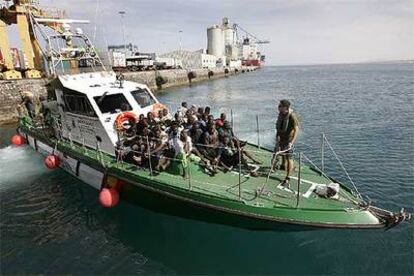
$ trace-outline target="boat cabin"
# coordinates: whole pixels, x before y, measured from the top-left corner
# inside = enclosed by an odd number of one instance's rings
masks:
[[[58,137],[65,138],[73,142],[92,148],[98,148],[102,151],[115,156],[115,146],[119,139],[115,126],[115,120],[120,113],[127,111],[133,112],[137,117],[141,114],[145,115],[149,112],[155,111],[155,104],[159,103],[157,99],[146,85],[141,84],[129,81],[117,80],[115,72],[99,72],[87,73],[72,75],[61,75],[51,82],[49,89],[49,104],[55,104],[55,115],[59,118]]]

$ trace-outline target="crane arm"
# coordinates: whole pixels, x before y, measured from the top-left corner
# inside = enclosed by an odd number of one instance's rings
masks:
[[[250,37],[251,37],[255,40],[257,44],[267,44],[271,42],[268,40],[262,40],[260,39],[256,36],[252,34],[245,29],[240,26],[239,24],[235,23],[234,25],[236,29],[240,29],[242,31]]]

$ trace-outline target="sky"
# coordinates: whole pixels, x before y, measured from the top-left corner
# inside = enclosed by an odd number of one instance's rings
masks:
[[[270,40],[270,44],[260,46],[266,57],[267,64],[274,65],[344,63],[414,59],[414,0],[297,0],[153,0],[149,1],[139,0],[68,0],[64,1],[50,0],[39,0],[42,6],[64,9],[70,18],[90,20],[92,24],[81,26],[95,41],[99,47],[105,48],[107,44],[123,44],[123,39],[121,17],[118,11],[125,11],[124,18],[126,41],[137,45],[140,51],[161,53],[178,49],[181,34],[183,49],[196,50],[207,47],[207,39],[206,28],[214,24],[220,24],[223,17],[228,17],[232,23],[236,23],[261,39]]]

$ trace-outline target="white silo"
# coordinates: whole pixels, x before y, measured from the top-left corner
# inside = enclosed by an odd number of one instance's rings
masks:
[[[234,44],[234,38],[235,34],[234,33],[234,29],[231,27],[227,28],[223,28],[224,40],[225,45],[229,45],[233,46]]]
[[[224,45],[223,32],[221,28],[217,25],[213,25],[213,26],[207,29],[207,36],[208,44],[207,49],[209,54],[213,55],[219,58],[223,57],[224,53]]]
[[[223,18],[223,22],[222,26],[224,38],[224,43],[227,47],[227,45],[233,46],[235,41],[235,32],[233,26],[230,25],[229,22],[228,18]]]

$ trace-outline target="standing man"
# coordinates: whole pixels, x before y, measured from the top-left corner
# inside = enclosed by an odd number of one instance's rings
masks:
[[[293,146],[296,141],[299,131],[299,125],[297,117],[290,107],[290,102],[285,99],[280,101],[278,108],[279,113],[276,124],[276,151],[287,151],[282,154],[282,163],[286,171],[286,175],[285,179],[282,183],[282,186],[289,187],[290,174],[294,167],[292,158],[293,150]]]
[[[25,106],[29,116],[32,120],[33,118],[34,120],[35,114],[34,97],[32,93],[28,91],[24,91],[21,95],[22,95],[22,100],[20,104],[19,103],[19,107],[21,107]]]

